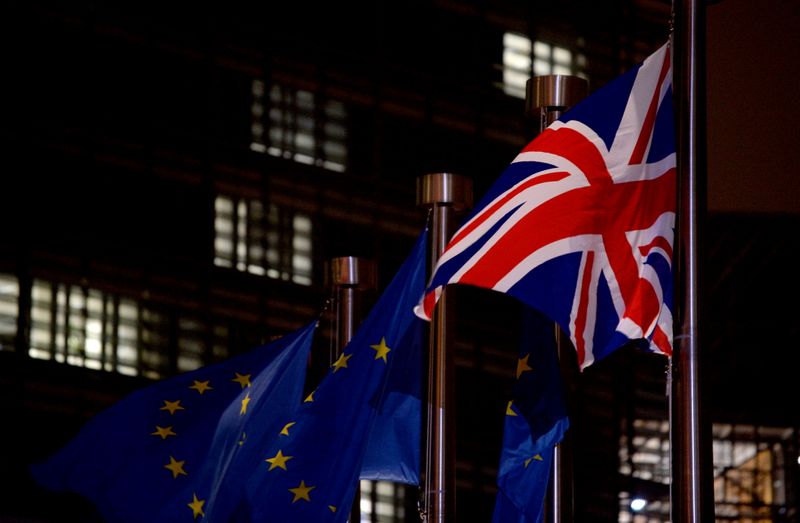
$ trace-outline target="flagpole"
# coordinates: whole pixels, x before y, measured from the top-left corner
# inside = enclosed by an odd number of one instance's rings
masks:
[[[448,324],[452,317],[448,310],[448,301],[446,291],[441,297],[432,317],[429,340],[428,375],[428,411],[427,415],[425,469],[423,500],[423,515],[425,523],[451,523],[456,521],[455,470],[456,459],[455,446],[454,348],[452,331]],[[472,184],[470,179],[450,173],[433,173],[417,178],[417,205],[431,209],[430,234],[430,269],[434,267],[445,248],[454,228],[453,218],[455,212],[468,208],[472,203]]]
[[[677,255],[680,287],[677,298],[682,305],[675,323],[675,355],[673,359],[671,401],[672,421],[673,477],[672,488],[674,521],[693,523],[713,520],[713,499],[710,469],[710,444],[708,427],[702,419],[698,319],[698,216],[703,208],[705,180],[705,117],[702,96],[704,92],[704,7],[696,0],[677,0],[673,5],[675,12],[675,32],[673,42],[673,54],[675,61],[675,84],[678,112],[677,166],[678,170],[678,222],[677,227],[679,239]]]
[[[377,288],[375,266],[372,261],[349,256],[333,258],[330,263],[328,274],[329,280],[329,287],[333,290],[336,306],[335,350],[330,359],[331,366],[352,338],[361,316],[360,309],[361,293],[366,290],[371,290]],[[357,485],[351,510],[350,523],[360,523],[360,487]]]
[[[588,81],[580,77],[568,75],[546,75],[530,78],[526,85],[525,113],[529,118],[537,120],[539,134],[560,117],[563,113],[588,95]],[[552,523],[562,523],[574,521],[573,477],[572,470],[572,453],[567,435],[554,449],[553,462],[548,495],[545,502],[546,520]],[[574,374],[573,369],[567,368],[566,361],[570,361],[566,352],[571,350],[568,342],[558,325],[554,324],[555,336],[562,375]]]

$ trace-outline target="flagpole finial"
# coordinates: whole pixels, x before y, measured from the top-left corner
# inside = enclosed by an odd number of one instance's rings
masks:
[[[577,76],[567,75],[545,75],[532,77],[527,81],[526,90],[525,115],[532,118],[539,118],[547,114],[546,126],[559,117],[562,113],[588,96],[588,80]]]
[[[458,211],[469,208],[472,204],[473,188],[471,179],[457,174],[443,172],[426,174],[417,178],[417,205],[428,207],[436,205],[447,205]]]
[[[326,271],[326,287],[352,287],[364,290],[377,288],[377,277],[374,261],[352,256],[345,256],[332,258]]]

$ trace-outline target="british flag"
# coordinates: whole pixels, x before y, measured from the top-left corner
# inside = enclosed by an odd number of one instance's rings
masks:
[[[629,341],[646,339],[645,347],[670,356],[672,352],[672,262],[676,197],[676,163],[669,46],[665,45],[637,67],[603,87],[564,114],[522,150],[452,238],[435,267],[430,283],[415,313],[428,320],[445,285],[457,283],[473,285],[506,293],[544,312],[569,334],[582,369]]]

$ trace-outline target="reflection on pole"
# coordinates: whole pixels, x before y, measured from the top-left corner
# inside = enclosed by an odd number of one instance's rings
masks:
[[[674,87],[677,99],[678,117],[677,164],[678,172],[678,242],[676,260],[679,285],[676,302],[680,305],[675,323],[675,350],[671,391],[673,476],[672,487],[672,520],[690,523],[713,520],[713,500],[710,469],[710,429],[701,416],[700,364],[698,322],[698,217],[701,213],[705,182],[704,114],[702,100],[705,92],[703,84],[704,68],[704,6],[695,0],[675,1],[675,33],[673,41],[673,53],[675,64],[675,78]]]
[[[563,113],[588,95],[588,81],[577,76],[561,75],[545,75],[529,79],[526,86],[526,116],[537,121],[539,133],[559,118]],[[545,511],[547,521],[554,523],[570,522],[574,520],[572,458],[570,445],[571,439],[569,432],[554,450],[553,465]],[[572,361],[570,345],[559,326],[554,324],[556,342],[562,374],[565,378],[565,384],[569,384],[568,376],[574,373],[575,368],[570,368],[566,363]]]
[[[430,328],[428,368],[428,401],[423,509],[426,523],[450,523],[456,521],[455,476],[455,430],[454,363],[452,330],[447,326],[453,314],[448,314],[448,298],[446,290],[441,297],[433,315]],[[431,209],[430,236],[431,269],[442,253],[453,231],[453,213],[471,206],[472,200],[472,185],[469,179],[449,173],[436,173],[417,178],[417,204]]]
[[[329,279],[327,285],[333,289],[336,306],[336,319],[335,348],[334,353],[330,355],[330,362],[331,366],[352,338],[358,323],[362,316],[360,308],[362,291],[376,288],[376,275],[374,263],[370,261],[354,257],[338,257],[332,259],[326,275]],[[351,510],[350,523],[360,523],[360,488],[357,488]]]

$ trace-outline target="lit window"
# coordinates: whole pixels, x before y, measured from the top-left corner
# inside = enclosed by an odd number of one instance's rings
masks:
[[[333,100],[319,101],[312,92],[300,90],[294,90],[278,85],[271,86],[267,97],[267,87],[263,81],[256,79],[252,81],[251,130],[251,140],[250,149],[255,152],[264,153],[339,172],[345,171],[347,162],[346,137],[346,124],[347,113],[343,103]]]
[[[140,368],[144,371],[144,367],[139,365],[139,358],[137,350],[138,344],[138,335],[139,313],[138,306],[134,301],[127,299],[117,299],[116,304],[117,327],[116,330],[116,370],[121,373],[131,375],[137,375]]]
[[[503,56],[503,89],[505,93],[515,97],[524,98],[526,83],[530,76],[531,64],[531,43],[530,39],[524,36],[512,33],[505,33],[503,40],[504,47]]]
[[[771,521],[771,515],[786,509],[788,486],[785,480],[788,465],[784,456],[793,448],[796,435],[793,428],[756,427],[749,425],[713,424],[712,435],[715,514],[731,521]],[[669,522],[669,424],[665,420],[637,420],[624,428],[620,443],[620,473],[632,478],[630,484],[646,486],[643,492],[619,492],[620,505],[619,522]]]
[[[569,49],[542,41],[535,41],[532,46],[528,37],[522,35],[506,32],[503,38],[504,49],[503,54],[503,89],[506,94],[524,99],[527,81],[532,75],[536,76],[553,74],[574,75],[584,77],[585,59],[584,55],[576,53]]]
[[[308,214],[279,207],[273,204],[265,204],[258,200],[233,198],[219,195],[215,202],[215,251],[214,262],[216,266],[233,268],[256,275],[285,280],[304,285],[312,285],[312,223]]]
[[[0,350],[13,350],[17,327],[19,292],[19,285],[17,279],[13,275],[0,273]]]
[[[387,481],[361,481],[360,487],[361,495],[360,503],[361,521],[367,523],[376,521],[380,523],[398,523],[405,520],[405,486]]]
[[[168,315],[151,307],[142,307],[140,321],[142,360],[145,370],[144,374],[148,377],[154,378],[169,373],[169,360],[167,356],[170,352],[170,341],[171,323]]]
[[[178,358],[177,365],[179,373],[194,370],[204,365],[205,359],[205,326],[196,320],[188,318],[180,318],[178,321]]]
[[[151,317],[141,311],[136,301],[93,289],[35,279],[32,288],[31,324],[29,354],[33,358],[51,360],[92,369],[111,371],[133,376],[140,375],[155,379],[163,377],[167,370],[167,344],[154,344],[149,329],[139,330]]]

